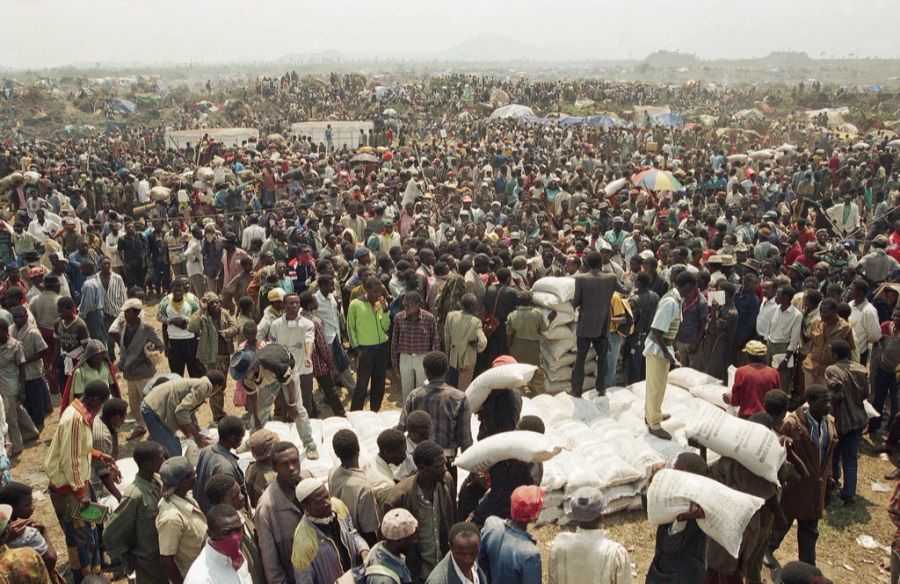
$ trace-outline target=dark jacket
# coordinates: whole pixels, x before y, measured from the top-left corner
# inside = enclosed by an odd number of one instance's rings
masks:
[[[148,379],[156,375],[156,367],[144,350],[148,342],[158,350],[164,349],[164,344],[150,324],[139,323],[129,342],[125,347],[125,341],[127,334],[127,325],[123,326],[120,335],[120,342],[121,350],[119,362],[117,367],[126,380],[139,379]]]
[[[645,580],[646,584],[702,584],[705,580],[707,568],[706,563],[706,553],[707,537],[694,520],[688,520],[682,530],[674,534],[669,533],[672,524],[665,524],[657,526],[655,553]]]
[[[602,273],[597,269],[586,273],[578,274],[575,278],[575,289],[572,306],[580,309],[576,330],[576,336],[594,338],[608,336],[610,324],[610,308],[613,291],[618,291],[622,293],[628,292],[619,283],[615,275]]]
[[[844,360],[827,367],[825,371],[825,379],[831,391],[835,424],[838,434],[842,435],[854,430],[865,428],[868,422],[868,417],[865,410],[864,401],[869,396],[869,374],[867,368],[854,361]]]
[[[446,473],[444,481],[436,486],[435,490],[434,499],[440,510],[441,524],[439,530],[439,543],[442,554],[449,553],[449,530],[456,521],[456,501],[455,496],[456,490],[450,475]],[[415,517],[419,517],[419,499],[417,495],[416,476],[415,474],[402,480],[392,488],[388,492],[382,505],[383,509],[382,515],[395,508],[402,508],[407,510]],[[417,546],[406,556],[406,562],[415,580],[421,571],[421,555]]]
[[[809,520],[822,518],[825,506],[828,484],[832,475],[832,462],[837,439],[837,433],[832,416],[827,416],[827,424],[829,440],[825,458],[820,462],[819,452],[811,437],[809,425],[806,419],[807,404],[788,414],[783,424],[781,433],[793,441],[792,449],[809,471],[809,476],[785,485],[781,501],[783,511],[788,519]]]

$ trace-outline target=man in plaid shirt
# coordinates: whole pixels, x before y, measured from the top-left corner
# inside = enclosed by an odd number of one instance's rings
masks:
[[[404,309],[397,314],[393,321],[391,349],[392,383],[396,385],[398,381],[402,388],[402,399],[404,404],[413,388],[423,386],[426,382],[426,374],[422,363],[426,353],[441,350],[435,317],[429,312],[421,308],[422,302],[421,296],[417,291],[406,292],[404,299]]]
[[[464,392],[450,385],[444,381],[449,366],[446,354],[439,352],[431,352],[424,357],[423,364],[428,383],[413,390],[405,401],[398,424],[398,429],[405,432],[407,416],[417,410],[425,411],[431,417],[433,424],[433,440],[443,449],[448,461],[449,470],[456,481],[456,469],[450,465],[458,450],[463,451],[473,444],[470,424],[471,412]]]

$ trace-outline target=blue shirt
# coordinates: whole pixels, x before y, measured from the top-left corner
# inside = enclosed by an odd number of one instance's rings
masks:
[[[478,559],[478,565],[488,576],[491,582],[507,584],[541,584],[542,570],[540,553],[533,538],[525,531],[516,526],[509,521],[505,521],[494,515],[486,520],[482,533],[481,547]]]
[[[384,545],[383,541],[375,544],[370,550],[365,562],[366,584],[397,584],[397,580],[390,576],[395,574],[400,584],[409,584],[413,581],[411,574],[405,563],[405,558],[391,553]]]
[[[97,275],[95,275],[85,280],[81,288],[81,297],[78,312],[85,315],[91,312],[105,309],[106,293]]]
[[[829,443],[829,438],[827,420],[824,415],[820,423],[809,413],[808,406],[805,411],[806,420],[809,426],[811,439],[816,446],[819,452],[820,463],[824,462],[826,457]]]

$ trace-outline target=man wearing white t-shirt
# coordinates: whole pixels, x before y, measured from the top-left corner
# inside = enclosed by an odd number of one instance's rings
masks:
[[[312,391],[313,370],[311,360],[315,336],[315,327],[313,322],[299,315],[300,307],[299,295],[295,293],[285,294],[284,303],[285,314],[274,321],[269,328],[268,342],[282,345],[294,358],[295,364],[293,372],[294,381],[300,389],[304,407],[310,413],[317,412]]]

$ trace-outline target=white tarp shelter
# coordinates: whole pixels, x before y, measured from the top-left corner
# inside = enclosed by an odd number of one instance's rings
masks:
[[[367,137],[370,129],[374,129],[374,123],[370,121],[339,121],[321,120],[292,123],[291,132],[297,136],[310,136],[316,143],[325,141],[325,130],[330,123],[332,130],[332,140],[335,148],[342,148],[345,144],[349,148],[355,148],[359,146],[360,130],[364,131]]]
[[[165,142],[168,147],[173,147],[178,149],[183,148],[189,143],[194,147],[206,136],[227,146],[237,146],[244,142],[252,138],[259,139],[259,130],[252,128],[208,128],[203,129],[167,131],[165,135]]]
[[[845,106],[842,107],[830,108],[826,108],[815,110],[806,110],[805,113],[808,119],[812,120],[823,114],[825,114],[827,118],[827,127],[832,128],[839,128],[844,122],[843,116],[849,114],[850,112],[849,108]]]
[[[490,114],[490,119],[514,119],[519,121],[528,120],[536,120],[537,118],[533,110],[529,107],[517,104],[511,104],[496,109]]]

